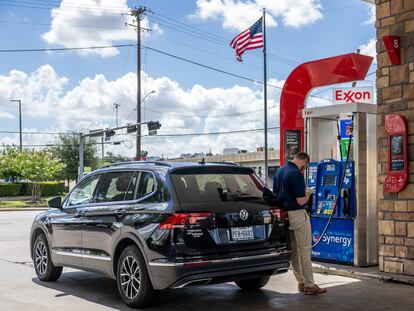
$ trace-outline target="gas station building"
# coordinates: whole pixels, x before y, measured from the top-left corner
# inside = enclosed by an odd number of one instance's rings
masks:
[[[386,272],[410,275],[414,275],[414,0],[376,0],[377,58],[378,65],[377,74],[377,102],[378,188],[377,192],[378,202],[379,256],[379,269]],[[394,113],[405,117],[407,122],[407,184],[404,189],[396,193],[385,192],[386,178],[388,173],[389,139],[385,124],[386,115]],[[395,53],[400,57],[400,64],[392,64],[390,56],[384,43],[384,36],[394,36],[400,43],[400,51]]]

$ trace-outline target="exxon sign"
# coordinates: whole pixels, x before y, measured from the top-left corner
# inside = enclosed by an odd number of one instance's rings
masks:
[[[356,88],[352,87],[350,88],[334,88],[333,93],[334,104],[349,104],[356,103],[373,104],[373,87],[360,87]]]

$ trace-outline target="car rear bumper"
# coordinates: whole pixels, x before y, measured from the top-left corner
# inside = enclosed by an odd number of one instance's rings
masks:
[[[258,277],[287,272],[289,268],[291,251],[276,251],[269,253],[256,255],[206,260],[197,260],[178,262],[163,261],[163,260],[149,262],[149,269],[154,289],[179,288],[194,285],[204,285],[227,282]]]

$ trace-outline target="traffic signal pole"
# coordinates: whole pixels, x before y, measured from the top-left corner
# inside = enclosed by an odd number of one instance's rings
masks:
[[[79,133],[79,169],[78,182],[82,178],[84,171],[84,145],[86,138],[95,137],[106,135],[108,137],[113,136],[116,130],[127,129],[127,132],[130,133],[135,132],[142,125],[147,124],[150,135],[156,134],[156,130],[160,128],[161,124],[157,121],[148,121],[134,124],[128,124],[124,126],[109,128],[102,130],[93,131],[86,133]]]

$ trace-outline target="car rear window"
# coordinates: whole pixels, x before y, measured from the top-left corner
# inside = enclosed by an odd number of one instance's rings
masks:
[[[262,187],[253,173],[248,171],[216,170],[207,170],[197,172],[185,171],[171,173],[172,181],[180,203],[197,203],[218,202],[235,201],[260,200],[263,195]]]

